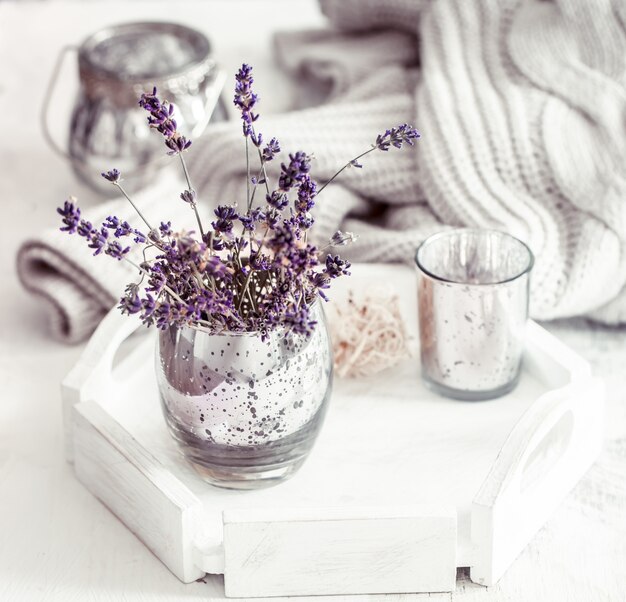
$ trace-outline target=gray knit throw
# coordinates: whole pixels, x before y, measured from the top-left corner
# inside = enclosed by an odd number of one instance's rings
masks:
[[[361,239],[348,250],[350,260],[369,262],[412,262],[415,248],[427,235],[456,225],[506,230],[527,242],[537,256],[532,282],[531,314],[540,320],[582,314],[610,323],[626,322],[626,3],[622,0],[558,0],[551,2],[512,0],[321,0],[322,9],[336,29],[283,34],[276,37],[277,60],[300,83],[301,109],[261,119],[259,129],[268,137],[276,135],[286,151],[304,150],[315,155],[314,176],[323,182],[345,161],[366,149],[380,131],[410,121],[423,133],[414,152],[371,153],[360,170],[347,170],[337,185],[328,187],[317,201],[316,236],[321,241],[338,228],[358,233]],[[98,266],[82,244],[54,232],[48,232],[24,245],[17,263],[23,283],[51,308],[53,333],[64,341],[78,341],[87,337],[133,275],[109,258],[99,258]],[[210,203],[240,200],[244,178],[240,124],[214,124],[190,151],[191,171],[208,215]],[[187,208],[170,189],[141,196],[140,201],[155,218],[178,220]],[[104,215],[120,209],[120,204],[101,208]]]

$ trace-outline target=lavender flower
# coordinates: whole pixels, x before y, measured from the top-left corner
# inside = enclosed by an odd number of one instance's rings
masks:
[[[417,130],[408,124],[404,124],[387,130],[385,132],[377,137],[375,147],[383,151],[388,151],[391,145],[397,148],[401,148],[404,143],[412,146],[415,140],[421,137]]]
[[[343,260],[337,255],[333,256],[328,254],[325,261],[326,268],[325,269],[325,273],[332,279],[336,278],[343,275],[348,275],[351,273],[347,270],[352,266],[347,260]]]
[[[171,227],[171,221],[167,221],[169,222],[161,222],[159,228],[160,233],[163,237],[167,237],[172,235],[173,233]]]
[[[69,233],[75,233],[78,225],[79,225],[81,213],[79,208],[75,204],[75,198],[70,196],[70,199],[65,201],[63,208],[57,208],[57,212],[62,216],[62,223],[65,225],[59,229]]]
[[[193,143],[177,131],[177,123],[174,117],[175,108],[173,104],[166,101],[160,101],[157,95],[157,90],[155,86],[152,93],[146,93],[142,95],[139,101],[139,106],[143,108],[151,114],[147,119],[150,127],[156,130],[164,136],[169,155],[178,155],[189,148]]]
[[[91,235],[89,244],[88,245],[89,248],[94,249],[93,255],[99,255],[105,248],[107,244],[108,232],[104,227],[99,230],[94,230]]]
[[[253,82],[252,71],[252,67],[244,63],[235,76],[236,82],[235,86],[234,105],[241,111],[243,123],[243,131],[245,136],[250,136],[252,133],[252,124],[258,119],[258,115],[252,111],[258,101],[258,96],[252,92],[251,86]]]
[[[292,329],[295,333],[306,336],[310,336],[314,330],[317,323],[315,320],[311,320],[309,316],[309,312],[308,308],[303,308],[292,310],[286,312],[284,320],[285,324]]]
[[[228,233],[232,231],[233,227],[233,220],[237,219],[238,216],[234,206],[218,206],[214,212],[218,219],[214,222],[211,223],[216,232],[221,233]]]
[[[275,157],[281,150],[279,143],[276,138],[272,138],[265,146],[262,152],[262,157],[264,162],[268,162],[272,161]]]
[[[283,210],[289,203],[288,195],[280,191],[275,191],[270,194],[266,195],[266,200],[268,204],[278,210]]]
[[[174,155],[179,154],[186,150],[191,146],[192,142],[191,140],[187,140],[184,136],[175,134],[167,138],[165,143],[168,148],[170,148],[169,155]]]
[[[157,89],[158,88],[154,87],[152,93],[146,93],[142,94],[138,103],[140,107],[145,109],[151,112],[160,110],[161,104],[157,96]]]
[[[181,192],[180,198],[184,201],[192,205],[196,204],[196,192],[192,190],[185,190],[182,194]]]
[[[128,256],[134,246],[143,256],[139,266],[140,281],[128,286],[118,307],[124,314],[138,314],[144,324],[162,329],[186,325],[213,331],[258,332],[264,340],[273,329],[286,328],[295,335],[309,336],[317,325],[311,318],[311,305],[318,296],[327,301],[326,293],[335,279],[349,274],[350,263],[339,256],[324,253],[329,247],[343,246],[356,240],[354,233],[337,231],[321,251],[308,241],[308,231],[314,224],[312,212],[318,196],[343,170],[350,167],[361,168],[360,158],[370,152],[413,144],[420,134],[407,124],[385,131],[370,148],[344,165],[331,179],[319,187],[311,175],[311,157],[303,151],[290,154],[288,161],[281,163],[278,180],[271,187],[264,164],[277,159],[281,149],[275,137],[264,143],[262,134],[256,131],[258,97],[252,89],[252,68],[244,63],[236,75],[234,103],[241,112],[247,153],[251,147],[258,156],[258,165],[246,170],[247,204],[241,214],[234,205],[223,204],[214,209],[215,218],[207,232],[203,228],[197,208],[198,202],[183,156],[191,144],[178,130],[174,105],[158,98],[156,88],[140,97],[139,105],[149,113],[148,124],[163,136],[168,154],[179,156],[188,186],[179,197],[194,210],[199,225],[199,236],[192,231],[173,231],[171,222],[160,222],[158,228],[152,227],[122,187],[120,172],[115,169],[101,173],[105,179],[118,187],[147,227],[146,234],[116,216],[108,216],[100,226],[82,218],[74,198],[70,198],[57,211],[61,217],[61,230],[82,237],[95,254],[104,254],[116,260],[133,261]],[[260,184],[266,187],[265,204],[254,207],[254,198]]]
[[[330,239],[329,242],[330,246],[344,246],[351,243],[355,242],[358,238],[358,236],[350,232],[342,232],[341,230],[337,230]]]
[[[118,260],[120,260],[129,253],[130,247],[123,248],[118,241],[111,241],[107,246],[104,253]]]
[[[116,183],[120,181],[121,181],[121,176],[120,172],[116,169],[112,169],[111,171],[105,172],[104,172],[100,175],[105,179],[112,183]]]
[[[317,192],[317,187],[315,183],[308,174],[304,174],[301,178],[298,188],[297,199],[295,202],[295,208],[297,213],[305,213],[311,210],[314,205],[314,198]]]
[[[90,237],[94,230],[93,226],[91,222],[85,220],[81,220],[76,230],[79,236],[86,238]]]
[[[306,153],[300,151],[289,155],[290,159],[289,165],[281,164],[281,174],[279,178],[279,189],[283,191],[288,191],[296,185],[305,175],[309,173],[311,167],[310,158]]]

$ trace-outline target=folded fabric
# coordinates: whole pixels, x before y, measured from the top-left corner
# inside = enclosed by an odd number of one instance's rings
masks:
[[[346,172],[337,185],[318,199],[318,230],[326,234],[338,226],[361,233],[360,241],[346,252],[357,261],[412,261],[416,246],[428,235],[447,226],[494,228],[510,232],[529,244],[536,256],[531,295],[531,314],[544,320],[582,314],[610,323],[626,322],[626,126],[626,4],[617,0],[562,0],[551,3],[528,3],[517,0],[478,2],[395,0],[382,4],[376,0],[320,0],[323,11],[341,31],[307,32],[278,35],[276,46],[279,60],[306,89],[325,90],[325,104],[260,121],[260,130],[279,137],[284,149],[302,148],[316,155],[315,175],[322,180],[371,142],[373,134],[408,120],[423,133],[415,153],[373,153],[364,159],[364,169]],[[242,178],[241,164],[236,161],[237,141],[230,131],[226,137],[208,141],[194,157],[205,167],[206,182],[219,181],[221,189]]]
[[[360,239],[345,252],[352,261],[412,262],[416,246],[429,234],[455,225],[506,230],[526,241],[537,255],[531,289],[531,314],[541,320],[583,314],[610,323],[626,322],[626,27],[626,4],[618,0],[558,0],[554,2],[422,0],[321,0],[322,9],[338,29],[282,34],[276,37],[277,60],[300,83],[302,109],[279,115],[263,115],[257,125],[266,137],[277,136],[284,151],[304,150],[315,155],[313,176],[323,182],[348,160],[367,149],[379,132],[410,121],[423,133],[414,152],[374,152],[365,157],[363,169],[349,169],[317,198],[315,236],[322,242],[338,228],[359,233]],[[100,257],[98,269],[81,243],[59,233],[47,233],[24,244],[17,265],[24,285],[47,301],[53,312],[54,333],[65,341],[84,339],[132,278],[132,269]],[[214,124],[193,146],[187,159],[205,213],[216,203],[232,203],[244,197],[245,177],[240,124]],[[162,219],[186,220],[189,208],[177,200],[181,185],[174,190],[159,189],[140,195],[138,202]],[[102,216],[122,209],[122,204],[102,205]]]

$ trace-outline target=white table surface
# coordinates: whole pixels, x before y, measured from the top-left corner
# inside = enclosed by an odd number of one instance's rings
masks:
[[[51,340],[39,304],[21,289],[15,273],[15,253],[26,237],[57,223],[54,210],[70,193],[79,196],[83,205],[98,202],[96,195],[77,182],[67,165],[47,148],[39,129],[38,117],[46,82],[61,46],[78,43],[89,33],[101,27],[127,20],[174,19],[205,31],[213,41],[216,55],[231,75],[243,60],[255,65],[259,92],[275,112],[289,106],[292,91],[284,75],[273,66],[270,41],[273,31],[309,27],[325,23],[313,0],[214,0],[202,2],[0,2],[0,205],[2,209],[0,244],[0,378],[3,386],[0,396],[0,600],[109,601],[205,600],[224,594],[220,577],[184,586],[106,508],[77,482],[63,456],[59,382],[78,358],[83,346],[67,347]],[[596,464],[494,588],[476,587],[461,573],[455,593],[407,596],[416,599],[491,601],[626,600],[626,330],[594,326],[580,319],[547,325],[549,329],[591,361],[597,373],[606,379],[608,394],[605,451]],[[68,126],[63,113],[73,101],[75,85],[71,66],[65,68],[55,105],[60,116],[53,128],[60,137]]]

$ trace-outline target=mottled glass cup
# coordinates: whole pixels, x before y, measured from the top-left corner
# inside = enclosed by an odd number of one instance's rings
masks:
[[[312,316],[317,322],[314,332],[308,337],[280,329],[270,332],[266,342],[256,333],[227,333],[215,335],[188,327],[171,327],[159,333],[156,362],[157,381],[164,415],[168,427],[183,454],[206,481],[217,486],[240,489],[253,489],[278,483],[292,475],[302,464],[311,450],[322,425],[332,388],[332,353],[321,303],[316,302],[312,309]]]
[[[514,389],[519,380],[524,341],[524,333],[528,315],[530,274],[534,261],[532,253],[526,245],[515,237],[499,231],[475,229],[458,229],[437,234],[424,241],[417,250],[419,322],[422,378],[427,387],[439,394],[460,400],[484,400],[499,397]]]

